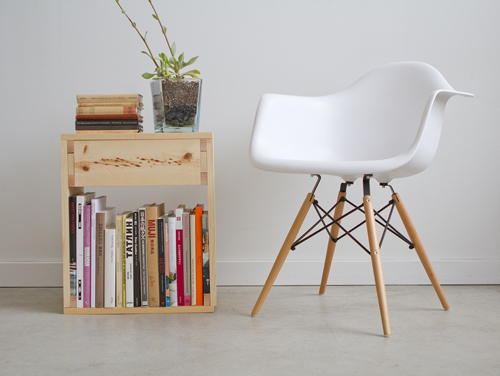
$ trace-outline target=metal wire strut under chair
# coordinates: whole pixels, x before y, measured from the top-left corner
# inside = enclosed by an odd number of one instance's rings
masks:
[[[342,197],[327,211],[321,207],[316,199],[313,201],[313,205],[320,219],[315,223],[291,245],[291,250],[294,251],[298,245],[313,237],[325,229],[331,240],[336,243],[347,235],[366,252],[370,255],[370,250],[366,247],[357,239],[351,233],[367,222],[365,220],[348,230],[340,224],[341,220],[358,211],[364,214],[363,205],[356,205],[350,201],[346,197]],[[391,199],[388,204],[379,210],[373,210],[376,217],[376,223],[384,227],[379,244],[380,249],[388,231],[408,244],[410,249],[414,249],[414,244],[409,240],[390,224],[395,204],[395,201]],[[353,209],[344,214],[335,220],[330,214],[342,201],[352,206]],[[336,224],[344,233],[336,238],[332,236],[330,229],[333,224]],[[314,194],[321,180],[321,176],[317,174],[313,175],[318,179],[311,193]],[[341,184],[341,192],[346,192],[347,186],[352,184],[352,182],[345,182]],[[390,207],[387,219],[380,214]],[[389,187],[394,194],[394,191],[390,184],[381,184],[382,187]],[[325,223],[325,219],[331,222]],[[319,226],[317,230],[314,229]]]

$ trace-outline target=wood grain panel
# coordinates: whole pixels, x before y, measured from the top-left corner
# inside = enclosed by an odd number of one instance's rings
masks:
[[[200,185],[201,162],[200,153],[200,140],[139,140],[93,141],[74,141],[75,181],[75,186],[120,186],[125,185],[134,186],[171,185]]]

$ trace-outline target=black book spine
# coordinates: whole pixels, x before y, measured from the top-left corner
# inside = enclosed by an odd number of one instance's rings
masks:
[[[166,306],[166,282],[165,277],[166,279],[165,272],[165,250],[164,227],[164,218],[157,218],[157,227],[158,249],[158,254],[159,276],[159,292],[160,300],[159,304],[161,308]]]
[[[70,196],[69,199],[69,249],[70,271],[70,295],[76,295],[76,196]]]
[[[148,271],[147,262],[147,253],[146,230],[146,212],[145,208],[139,208],[139,240],[140,248],[139,246],[141,273],[141,288],[142,302],[142,306],[148,306],[148,277],[147,269]]]
[[[76,263],[76,196],[70,196],[69,199],[69,238],[70,260],[70,264]]]
[[[133,214],[133,257],[134,279],[134,307],[141,307],[141,281],[140,274],[141,268],[140,268],[139,245],[139,218],[138,211],[134,211]]]

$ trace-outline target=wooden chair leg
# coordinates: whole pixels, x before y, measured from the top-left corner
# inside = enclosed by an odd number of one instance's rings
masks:
[[[274,264],[262,290],[254,307],[251,314],[252,316],[256,316],[259,312],[269,292],[283,265],[303,223],[306,216],[315,197],[312,193],[308,193],[308,194],[302,205],[294,222],[286,238]]]
[[[388,310],[386,293],[382,267],[378,238],[376,228],[376,223],[370,195],[365,195],[363,198],[363,202],[370,248],[371,257],[374,275],[379,304],[384,334],[386,336],[390,335],[390,328]]]
[[[326,256],[322,278],[320,287],[319,294],[324,294],[325,292],[328,279],[336,246],[336,242],[334,242],[330,237],[329,239]],[[337,200],[338,204],[335,209],[333,218],[336,220],[342,216],[344,207],[344,201],[340,201],[346,196],[346,187],[345,183],[342,183],[341,188],[339,192]],[[331,227],[330,233],[333,238],[337,238],[340,228],[335,222]]]
[[[392,197],[395,202],[396,207],[403,223],[410,238],[415,247],[418,256],[433,286],[444,309],[447,310],[450,308],[441,286],[435,274],[429,259],[414,226],[398,193],[394,193]]]

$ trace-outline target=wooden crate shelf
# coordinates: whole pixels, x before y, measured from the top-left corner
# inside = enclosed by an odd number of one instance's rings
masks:
[[[215,211],[214,188],[214,150],[212,133],[139,133],[135,134],[123,133],[86,133],[82,134],[61,134],[62,215],[63,251],[63,274],[64,314],[119,314],[212,312],[217,303],[215,257]],[[69,238],[69,197],[84,192],[85,187],[142,186],[171,186],[173,185],[203,185],[207,187],[207,208],[209,219],[209,230],[210,306],[204,306],[105,308],[71,308],[70,295]]]

